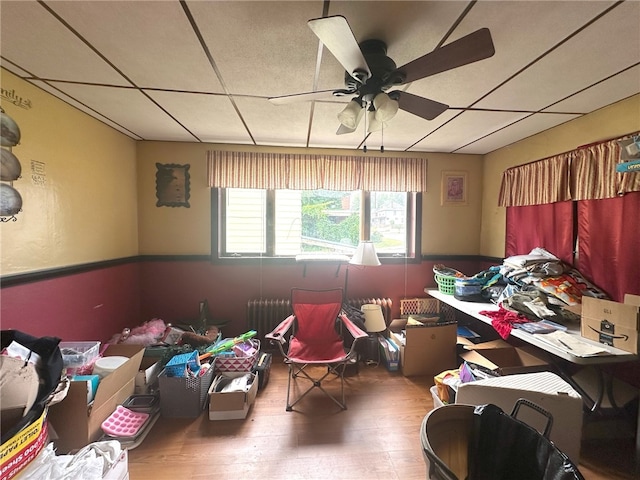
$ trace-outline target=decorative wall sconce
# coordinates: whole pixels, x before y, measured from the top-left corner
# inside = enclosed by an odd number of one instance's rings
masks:
[[[17,221],[16,215],[22,210],[22,198],[20,194],[13,186],[13,181],[21,177],[21,165],[19,159],[12,153],[12,148],[19,143],[21,135],[20,129],[15,121],[0,107],[0,144],[2,148],[0,150],[0,181],[9,183],[0,183],[0,222]]]

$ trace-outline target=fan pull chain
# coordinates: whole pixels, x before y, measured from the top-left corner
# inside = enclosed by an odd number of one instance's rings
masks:
[[[368,103],[365,103],[365,111],[364,118],[365,116],[364,123],[364,131],[363,148],[363,152],[367,154],[367,148],[366,143],[368,127],[367,128],[368,112],[369,108]]]
[[[381,130],[381,141],[380,152],[383,153],[384,153],[384,123],[382,123]]]

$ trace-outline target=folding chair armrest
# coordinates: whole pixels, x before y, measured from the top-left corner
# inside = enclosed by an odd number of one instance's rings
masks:
[[[356,340],[368,336],[368,333],[359,328],[356,324],[351,321],[343,312],[338,316],[342,319],[343,324],[347,329],[355,341]]]
[[[290,315],[277,326],[275,327],[273,331],[265,335],[265,338],[282,344],[286,343],[284,336],[291,328],[295,319],[295,315]]]
[[[265,335],[265,339],[270,340],[272,344],[275,343],[283,357],[287,358],[287,354],[284,349],[283,346],[287,341],[285,334],[290,330],[293,325],[295,319],[295,315],[290,315],[277,326],[275,328],[273,331]]]

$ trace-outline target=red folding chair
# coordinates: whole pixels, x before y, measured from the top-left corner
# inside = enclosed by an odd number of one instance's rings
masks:
[[[343,292],[341,288],[329,290],[309,290],[294,288],[291,294],[291,302],[293,314],[280,323],[273,331],[264,337],[277,343],[288,367],[288,381],[286,410],[289,411],[314,388],[318,388],[344,410],[346,406],[344,391],[344,375],[346,364],[356,357],[355,345],[358,339],[366,337],[368,334],[356,326],[342,311]],[[340,400],[323,388],[322,381],[330,374],[334,374],[340,379]],[[292,402],[290,402],[292,381],[299,377],[308,381],[312,384]],[[314,378],[308,371],[308,366],[327,366],[321,378]],[[344,340],[347,333],[353,338],[350,348],[346,348]],[[287,341],[288,347],[285,352]]]

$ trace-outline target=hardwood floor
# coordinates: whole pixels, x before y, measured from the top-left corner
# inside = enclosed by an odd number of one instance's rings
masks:
[[[382,366],[360,366],[358,375],[347,378],[346,390],[348,410],[343,411],[317,389],[298,404],[294,412],[285,412],[287,373],[280,359],[274,358],[269,384],[258,395],[245,420],[210,421],[206,411],[196,419],[160,418],[142,444],[129,452],[130,480],[197,479],[344,479],[363,480],[376,479],[393,480],[426,479],[426,469],[420,447],[420,429],[423,418],[433,407],[429,379],[424,377],[407,378],[398,373],[390,373]],[[586,480],[623,479],[634,478],[630,473],[624,474],[625,463],[603,454],[596,446],[579,468]],[[333,391],[337,391],[339,381],[334,377],[326,386]],[[624,447],[615,450],[626,457]]]

